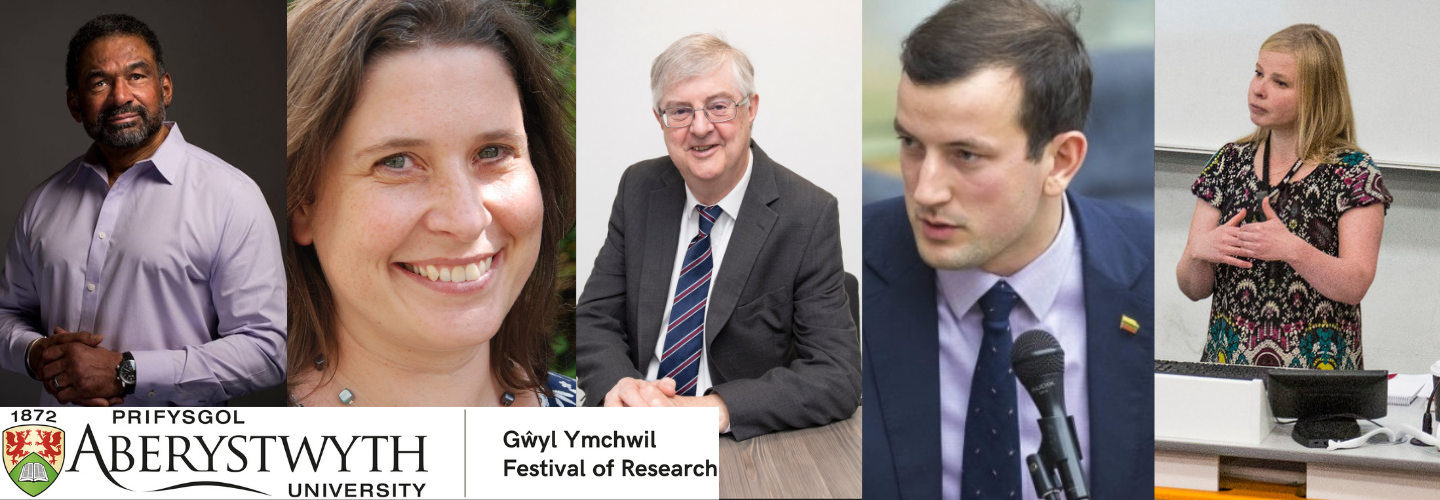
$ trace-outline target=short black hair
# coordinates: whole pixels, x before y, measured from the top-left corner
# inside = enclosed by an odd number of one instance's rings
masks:
[[[67,90],[74,90],[78,89],[78,67],[81,54],[95,41],[108,36],[125,35],[137,36],[144,40],[153,52],[158,73],[163,75],[165,73],[161,46],[156,35],[145,23],[134,17],[126,14],[104,14],[96,17],[78,29],[69,43],[66,61]]]
[[[1058,134],[1073,130],[1082,130],[1088,113],[1092,81],[1090,62],[1082,41],[1071,20],[1074,11],[1057,10],[1041,5],[1034,0],[952,0],[914,29],[904,41],[901,55],[903,71],[917,85],[940,85],[970,76],[981,69],[1010,68],[1021,79],[1023,87],[1020,122],[1027,135],[1028,158],[1033,161],[1038,159],[1048,141]]]

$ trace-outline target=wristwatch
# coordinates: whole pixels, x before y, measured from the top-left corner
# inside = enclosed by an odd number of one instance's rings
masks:
[[[134,356],[129,352],[122,353],[122,360],[116,368],[116,378],[124,390],[124,394],[129,395],[134,394],[136,387],[136,362]]]

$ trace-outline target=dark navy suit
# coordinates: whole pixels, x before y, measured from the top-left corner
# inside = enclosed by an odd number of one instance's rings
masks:
[[[866,205],[864,214],[863,387],[866,411],[863,423],[863,494],[865,499],[937,499],[941,494],[939,347],[936,272],[920,259],[902,197]],[[1089,485],[1093,498],[1108,500],[1153,498],[1153,236],[1153,216],[1113,203],[1068,194],[1082,251],[1088,359],[1086,370],[1089,390],[1090,454],[1082,460],[1091,477]],[[1138,321],[1141,327],[1136,335],[1119,328],[1122,313]],[[1033,488],[1025,472],[1025,488]],[[1031,404],[1022,395],[1021,404]]]

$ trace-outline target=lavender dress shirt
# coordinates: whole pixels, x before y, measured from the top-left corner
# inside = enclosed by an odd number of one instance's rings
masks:
[[[137,361],[136,393],[125,397],[124,406],[211,405],[284,382],[286,361],[286,288],[276,226],[259,187],[245,174],[211,154],[186,142],[177,124],[166,122],[170,134],[151,158],[136,163],[109,187],[106,169],[95,160],[94,148],[53,175],[29,194],[6,251],[4,273],[0,291],[0,368],[25,374],[25,351],[30,342],[58,326],[70,331],[87,331],[106,335],[101,346],[120,352],[131,351]],[[56,398],[42,391],[41,404],[58,405]]]
[[[1064,385],[1066,410],[1074,419],[1086,472],[1090,470],[1090,435],[1086,365],[1086,326],[1081,248],[1067,200],[1062,200],[1064,214],[1060,231],[1047,250],[1012,276],[1002,277],[974,268],[955,271],[937,271],[941,423],[942,499],[959,499],[965,429],[970,387],[983,335],[982,314],[975,305],[981,296],[1002,278],[1021,296],[1021,302],[1010,314],[1013,335],[1017,337],[1032,329],[1044,329],[1057,339],[1065,353]],[[1024,456],[1037,452],[1041,439],[1038,422],[1040,414],[1026,390],[1017,379],[1016,386],[1021,449],[1012,458],[1021,464],[1023,499],[1037,499]],[[981,453],[1008,453],[1008,450],[982,450]]]

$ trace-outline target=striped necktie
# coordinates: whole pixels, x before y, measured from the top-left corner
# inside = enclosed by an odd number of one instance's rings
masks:
[[[1000,281],[977,301],[983,315],[983,338],[971,384],[968,411],[966,416],[961,477],[961,500],[1022,498],[1017,405],[1016,379],[1010,365],[1010,353],[1013,342],[1008,315],[1019,300],[1018,294],[1004,281]]]
[[[691,241],[687,250],[674,295],[658,377],[675,379],[677,395],[694,396],[699,373],[699,361],[703,353],[705,312],[712,275],[712,248],[709,235],[722,210],[719,206],[696,205],[699,218],[699,232]]]

